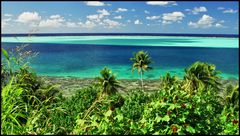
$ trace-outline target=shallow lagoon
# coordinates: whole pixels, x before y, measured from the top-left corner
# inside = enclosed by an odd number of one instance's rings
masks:
[[[196,61],[202,61],[212,63],[216,65],[218,70],[222,71],[221,75],[225,78],[239,78],[239,63],[238,38],[193,37],[169,36],[35,36],[33,37],[2,37],[2,46],[9,50],[17,45],[28,43],[31,50],[36,51],[40,53],[32,64],[38,75],[51,76],[79,77],[84,78],[90,78],[98,76],[100,71],[104,66],[108,66],[120,79],[137,79],[138,77],[137,71],[132,75],[131,68],[132,62],[128,59],[132,57],[132,53],[140,50],[144,50],[148,51],[154,62],[152,66],[154,69],[144,74],[145,79],[157,79],[168,72],[183,78],[185,68]]]
[[[208,37],[194,37],[172,36],[33,36],[29,37],[24,36],[20,37],[2,37],[2,42],[21,43],[42,43],[63,44],[82,44],[87,45],[85,44],[92,45],[109,45],[114,46],[112,45],[137,46],[157,46],[178,47],[202,47],[223,48],[238,48],[238,38],[230,38]]]

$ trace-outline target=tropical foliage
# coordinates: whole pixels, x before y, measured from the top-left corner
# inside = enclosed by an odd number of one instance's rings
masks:
[[[22,134],[26,135],[49,134],[61,134],[65,135],[80,134],[86,134],[90,135],[101,134],[120,134],[124,135],[137,134],[155,134],[159,135],[172,134],[199,134],[222,135],[239,135],[239,85],[223,85],[214,65],[202,62],[197,62],[186,69],[186,73],[183,79],[173,76],[168,73],[159,80],[160,88],[151,93],[136,89],[129,90],[127,87],[123,88],[112,72],[106,66],[100,73],[100,77],[96,78],[96,83],[82,89],[78,89],[72,97],[63,97],[60,90],[56,89],[54,85],[48,85],[37,76],[26,63],[17,64],[19,67],[13,68],[15,62],[13,56],[9,55],[7,51],[2,48],[2,52],[4,56],[5,62],[1,64],[2,69],[1,74],[1,90],[1,134],[5,135],[10,134]],[[125,90],[125,94],[121,93],[117,90]],[[136,67],[141,69],[140,65],[135,64]],[[140,55],[136,61],[141,59]],[[145,66],[151,63],[144,63]]]
[[[120,84],[120,83],[112,73],[111,70],[109,70],[106,66],[105,68],[101,70],[100,75],[101,73],[101,77],[97,77],[97,79],[99,83],[100,86],[102,86],[102,93],[108,94],[109,95],[114,94],[118,91],[116,90],[121,87]]]
[[[199,90],[201,91],[205,89],[205,88],[212,87],[218,90],[219,90],[219,80],[220,78],[218,74],[220,73],[214,69],[216,69],[215,65],[202,62],[195,62],[195,63],[185,70],[186,75],[184,76],[184,80],[183,87],[184,89],[191,92],[192,93],[194,93],[194,91]]]

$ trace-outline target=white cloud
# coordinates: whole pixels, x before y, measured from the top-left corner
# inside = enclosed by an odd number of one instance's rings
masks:
[[[216,9],[221,10],[226,9],[223,7],[219,7]]]
[[[125,8],[119,8],[115,11],[118,13],[119,12],[125,12],[129,10]]]
[[[96,23],[100,23],[102,18],[104,18],[104,16],[107,16],[111,14],[106,10],[104,9],[96,11],[100,14],[89,15],[86,17],[88,20],[93,21]],[[92,24],[91,26],[93,26]]]
[[[133,9],[131,11],[133,12],[137,10]]]
[[[223,25],[219,23],[217,23],[216,22],[215,27],[219,28],[224,26]]]
[[[158,23],[156,24],[147,24],[147,26],[159,26],[161,24]]]
[[[103,9],[102,10],[98,10],[97,12],[104,16],[110,15],[110,14],[107,10]]]
[[[23,12],[23,13],[19,15],[17,20],[15,21],[23,23],[28,23],[34,21],[40,21],[41,20],[41,16],[39,16],[37,12]]]
[[[238,11],[239,10],[227,9],[229,10],[224,10],[223,13],[237,13]]]
[[[160,18],[160,16],[147,16],[146,19],[149,20],[156,20]]]
[[[77,24],[81,26],[79,27],[86,28],[90,29],[96,26],[97,25],[93,22],[88,20],[84,23],[80,22]]]
[[[200,12],[207,12],[207,8],[205,7],[201,7],[197,8],[199,7],[194,7],[194,9],[192,11],[193,14],[198,14]]]
[[[150,12],[146,10],[144,10],[145,15],[146,14],[150,14]]]
[[[61,26],[61,23],[58,22],[54,20],[46,19],[48,20],[44,20],[40,21],[39,26],[40,27],[57,27]]]
[[[4,14],[5,17],[9,17],[7,18],[5,18],[1,20],[1,28],[6,28],[6,26],[11,26],[12,24],[11,25],[12,17],[11,19],[12,15],[10,17],[10,13],[9,15]]]
[[[14,15],[10,14],[4,14],[5,17],[12,17]]]
[[[223,20],[221,20],[219,21],[215,24],[216,29],[217,28],[227,28],[227,26],[221,25],[226,22]]]
[[[122,16],[115,16],[114,19],[122,19]]]
[[[226,21],[223,20],[219,21],[219,23],[226,23],[224,22]]]
[[[106,23],[104,25],[106,26],[104,27],[113,28],[121,26],[125,26],[124,25],[116,21],[114,21],[109,19],[105,19],[104,18],[103,23]]]
[[[204,14],[197,22],[193,22],[191,21],[187,24],[191,27],[196,28],[208,28],[214,26],[214,23],[216,20],[212,17],[208,15],[206,15]],[[215,26],[219,26],[220,25],[216,25],[215,23]]]
[[[41,20],[39,24],[39,27],[52,27],[56,28],[62,26],[63,26],[63,22],[65,22],[65,19],[59,15],[58,14],[56,15],[52,15],[48,18],[50,19]]]
[[[134,24],[141,24],[143,23],[139,21],[141,20],[139,20],[138,19],[134,21]]]
[[[99,26],[101,26],[105,28],[113,28],[123,26],[125,25],[123,24],[113,20],[111,20],[105,17],[111,14],[106,10],[104,9],[96,11],[100,14],[89,15],[85,18],[87,18],[87,20],[84,24],[84,22],[79,22],[78,25],[83,28],[87,28],[89,29]],[[120,19],[123,17],[121,16],[116,16],[115,19]]]
[[[74,22],[68,22],[67,21],[66,26],[70,28],[74,28],[78,27],[76,23]]]
[[[12,20],[12,18],[5,18],[7,19],[3,19],[3,21],[7,22]]]
[[[165,24],[170,24],[174,22],[180,22],[183,18],[184,17],[186,16],[181,12],[173,12],[171,13],[164,13],[162,19],[163,19],[162,23]]]
[[[176,5],[178,4],[174,1],[147,1],[146,4],[151,5],[161,6],[172,5]]]
[[[1,27],[2,29],[6,27],[8,25],[6,21],[2,20],[1,21]]]
[[[52,15],[51,14],[50,19],[57,19],[61,18],[61,16],[57,14],[58,15]]]
[[[130,21],[132,20],[127,20],[128,23],[132,22]]]
[[[59,22],[55,20],[47,19],[48,20],[44,20],[40,21],[39,26],[40,27],[60,27],[62,24]]]
[[[172,24],[172,22],[170,21],[163,20],[162,23],[163,25]]]
[[[98,1],[89,1],[85,2],[87,4],[85,5],[92,6],[102,6],[106,5],[102,2]]]
[[[95,15],[88,15],[86,18],[90,20],[97,20],[103,17],[104,16],[100,16],[97,14],[93,14]]]
[[[89,15],[86,17],[89,21],[97,23],[101,22],[101,20],[104,16],[100,14],[95,14],[93,15]]]
[[[190,10],[192,9],[185,9],[186,12],[187,10],[188,14],[192,14],[191,13],[195,15],[200,13],[198,12],[207,12],[207,8],[202,6],[200,7],[194,7],[194,9]]]

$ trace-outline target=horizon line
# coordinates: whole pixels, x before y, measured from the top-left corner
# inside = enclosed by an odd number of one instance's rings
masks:
[[[200,36],[207,37],[211,36],[216,37],[239,37],[239,34],[212,34],[194,33],[1,33],[1,36],[27,36],[31,35],[44,36],[52,35],[53,36],[64,36],[62,35],[76,36],[93,35],[97,36],[97,35],[101,36],[102,35],[109,35],[107,36],[116,35],[130,35],[134,36],[138,35],[143,36]]]

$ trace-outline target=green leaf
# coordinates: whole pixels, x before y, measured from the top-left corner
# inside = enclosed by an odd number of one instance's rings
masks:
[[[162,118],[161,117],[157,115],[155,119],[156,122],[157,120],[157,123],[160,122]]]
[[[185,122],[186,119],[184,115],[183,117],[179,119],[181,122]]]
[[[147,120],[144,118],[143,117],[140,121],[141,123],[145,123]]]
[[[86,121],[82,119],[78,119],[76,122],[79,126],[83,126],[83,125],[85,122]]]
[[[193,127],[189,126],[187,126],[186,131],[187,131],[193,134],[195,133],[195,129]]]
[[[169,115],[165,115],[162,119],[162,121],[164,121],[168,122],[170,119]]]
[[[161,108],[162,108],[168,105],[166,104],[168,103],[163,102],[162,104],[161,102]]]
[[[123,115],[117,115],[116,117],[118,120],[119,121],[123,120]]]
[[[112,112],[113,111],[109,110],[105,113],[106,118],[107,117],[111,116]]]
[[[221,119],[221,121],[225,123],[227,119],[227,116],[223,116],[219,119]]]
[[[209,103],[207,106],[207,110],[210,111],[212,111],[212,107]]]
[[[166,110],[174,110],[176,106],[174,105],[176,104],[170,104],[170,107]]]
[[[194,113],[200,115],[201,114],[200,109],[201,108],[196,108],[195,110],[194,108]]]
[[[136,124],[137,123],[131,122],[131,124],[130,128],[133,129],[137,129],[138,128]]]
[[[185,115],[189,115],[189,111],[185,111],[183,114]]]
[[[2,52],[5,57],[9,60],[9,55],[6,50],[2,48]]]

